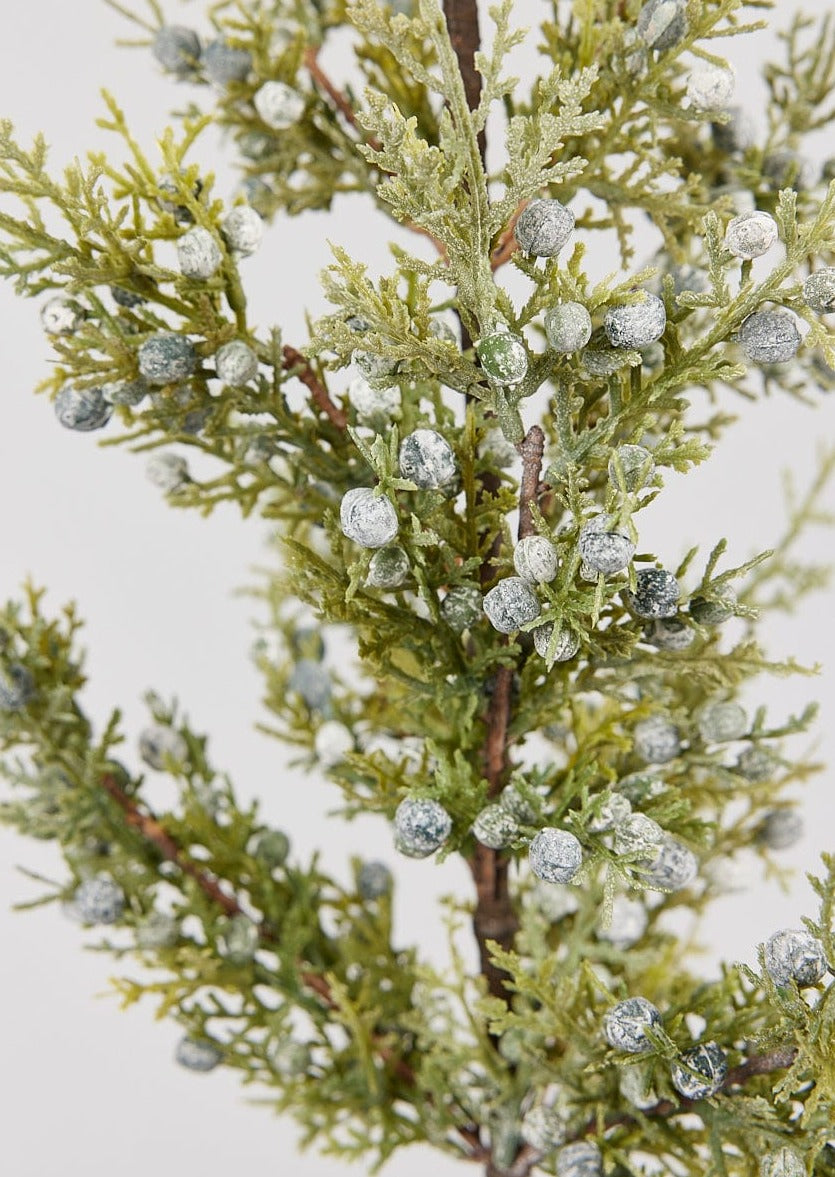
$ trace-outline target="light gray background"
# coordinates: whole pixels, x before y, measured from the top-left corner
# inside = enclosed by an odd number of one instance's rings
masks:
[[[170,509],[143,476],[144,460],[58,428],[47,400],[31,395],[51,362],[33,303],[18,300],[7,284],[0,289],[3,421],[0,431],[0,498],[3,544],[1,593],[11,597],[27,574],[48,587],[52,609],[74,596],[85,619],[91,681],[84,695],[90,714],[101,720],[115,703],[124,708],[127,733],[134,740],[145,715],[138,698],[150,686],[181,699],[195,724],[210,733],[214,762],[230,770],[242,794],[262,796],[268,816],[288,828],[301,855],[324,846],[326,863],[341,872],[355,849],[390,856],[388,833],[377,819],[347,827],[325,818],[335,795],[325,784],[294,778],[283,766],[281,749],[253,731],[261,685],[249,661],[252,603],[232,595],[264,555],[265,528],[226,509],[208,520]],[[149,1003],[123,1016],[106,992],[108,976],[138,970],[81,949],[88,936],[52,908],[25,915],[11,914],[9,904],[32,897],[34,887],[14,869],[17,864],[61,877],[51,848],[0,832],[0,1169],[15,1177],[142,1175],[185,1171],[220,1177],[243,1165],[247,1171],[327,1176],[345,1171],[335,1160],[294,1156],[295,1126],[247,1103],[235,1076],[222,1070],[207,1078],[191,1076],[170,1062],[178,1028],[154,1021]],[[0,58],[0,113],[13,118],[24,141],[41,128],[53,146],[52,167],[109,139],[92,124],[103,111],[97,89],[106,84],[123,104],[135,133],[148,149],[181,96],[142,52],[115,49],[113,41],[131,30],[97,0],[60,5],[56,0],[4,3]],[[782,522],[780,472],[787,465],[806,476],[820,440],[835,440],[833,404],[811,411],[778,396],[765,404],[729,406],[745,414],[707,466],[670,486],[642,521],[642,545],[673,563],[692,541],[708,546],[725,533],[735,562],[770,544]],[[248,288],[261,323],[282,322],[289,340],[303,342],[302,307],[322,308],[316,275],[327,259],[326,234],[378,267],[389,267],[383,245],[391,233],[361,202],[341,201],[330,218],[318,215],[275,225],[260,255],[247,263]],[[832,847],[832,772],[826,771],[805,790],[806,837],[782,858],[800,872],[789,895],[752,873],[749,890],[718,903],[702,935],[706,973],[720,957],[753,961],[757,942],[814,909],[802,871],[814,867],[820,850]],[[821,758],[833,761],[833,595],[809,601],[796,619],[771,619],[765,631],[770,651],[828,667],[819,680],[761,681],[751,698],[773,704],[777,716],[816,696],[825,704],[818,730]],[[462,867],[399,862],[398,937],[436,943],[439,933],[434,895],[468,887]],[[745,101],[758,109],[757,65],[769,53],[773,34],[761,34],[733,52]],[[422,1172],[429,1154],[416,1149],[398,1155],[387,1171],[394,1177]],[[231,193],[234,179],[207,143],[194,157],[218,166],[221,193]],[[833,554],[832,537],[824,531],[807,539],[804,552],[815,559]],[[181,11],[171,2],[171,15],[200,24],[200,5]],[[430,1162],[438,1177],[453,1173],[453,1162],[434,1156]],[[520,23],[545,12],[528,0],[519,6]],[[806,11],[830,7],[806,1]]]

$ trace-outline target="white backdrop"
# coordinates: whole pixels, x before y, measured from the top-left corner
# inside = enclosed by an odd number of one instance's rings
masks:
[[[150,686],[181,699],[196,726],[210,732],[213,760],[231,771],[242,793],[265,797],[265,812],[288,829],[303,857],[317,845],[340,872],[352,850],[389,854],[389,837],[374,819],[348,827],[325,819],[335,796],[325,785],[295,780],[282,765],[281,749],[254,732],[261,686],[246,654],[252,641],[251,602],[231,596],[264,555],[265,528],[226,509],[207,520],[170,509],[143,476],[144,459],[96,447],[94,438],[60,429],[47,402],[30,391],[48,371],[49,357],[34,303],[20,301],[7,284],[0,289],[3,419],[0,431],[0,505],[3,521],[2,595],[12,597],[27,574],[48,587],[53,608],[74,596],[85,619],[91,681],[84,696],[90,714],[101,720],[117,702],[125,710],[127,731],[134,740],[145,715],[138,698]],[[18,916],[8,906],[34,894],[15,864],[61,877],[50,847],[24,842],[3,829],[0,833],[0,1168],[16,1177],[43,1177],[56,1172],[104,1177],[187,1171],[223,1177],[242,1164],[250,1171],[287,1171],[288,1159],[296,1177],[342,1173],[343,1165],[311,1155],[294,1157],[294,1124],[247,1105],[234,1076],[223,1071],[195,1078],[171,1063],[177,1027],[153,1021],[150,1005],[122,1016],[106,990],[108,976],[137,969],[81,950],[89,936],[52,908]],[[161,77],[147,53],[115,49],[113,41],[131,31],[97,0],[32,0],[4,5],[0,58],[0,115],[11,117],[24,141],[41,128],[52,145],[53,168],[91,147],[120,148],[92,124],[103,111],[97,89],[107,85],[125,107],[132,129],[148,148],[184,95]],[[686,546],[727,534],[734,563],[769,545],[782,522],[780,472],[786,465],[808,474],[819,439],[835,440],[833,404],[811,411],[779,397],[758,405],[733,404],[744,416],[706,467],[671,486],[642,521],[642,544],[674,563]],[[375,266],[389,266],[382,244],[390,234],[366,205],[342,201],[331,218],[317,214],[275,225],[260,255],[247,263],[249,291],[261,322],[280,321],[289,340],[303,342],[303,307],[320,308],[317,274],[328,259],[325,237],[344,243]],[[820,850],[833,847],[830,772],[806,788],[807,835],[783,858],[799,869],[789,895],[753,876],[751,890],[719,903],[703,933],[705,971],[720,957],[753,961],[756,943],[813,908],[803,870],[815,867]],[[833,761],[833,628],[829,621],[835,598],[830,592],[807,603],[799,617],[769,621],[768,648],[828,667],[818,681],[761,682],[755,695],[783,713],[816,696],[824,702],[819,756]],[[434,896],[468,886],[462,868],[398,861],[398,934],[427,944],[438,934]],[[768,53],[774,35],[761,33],[733,55],[740,73],[740,93],[757,110],[756,66]],[[429,1155],[416,1148],[395,1158],[387,1171],[393,1177],[422,1172]],[[805,554],[818,558],[834,549],[830,533],[809,537]],[[212,155],[222,193],[232,192],[232,175]],[[171,0],[172,18],[199,23],[199,4],[179,12]],[[434,1155],[431,1162],[438,1177],[460,1168]],[[518,19],[537,19],[537,5],[525,0]],[[806,1],[806,11],[832,7]]]

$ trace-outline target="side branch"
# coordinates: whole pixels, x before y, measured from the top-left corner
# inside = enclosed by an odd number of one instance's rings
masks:
[[[345,430],[347,426],[347,416],[343,410],[337,407],[331,399],[326,388],[317,376],[306,357],[297,350],[289,345],[284,345],[282,349],[283,365],[286,370],[290,371],[295,369],[295,374],[310,391],[313,401],[338,429]]]
[[[540,479],[545,443],[544,431],[537,425],[533,425],[518,447],[523,465],[520,492],[520,501],[518,535],[519,540],[535,534],[532,507],[537,503],[540,490]]]

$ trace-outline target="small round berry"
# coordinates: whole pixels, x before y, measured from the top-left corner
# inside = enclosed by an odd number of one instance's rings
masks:
[[[692,598],[689,604],[689,613],[698,624],[707,626],[722,624],[734,615],[737,599],[734,589],[728,583],[723,583],[712,588],[712,597],[696,596]]]
[[[783,1146],[777,1149],[764,1154],[760,1159],[759,1170],[760,1177],[806,1177],[807,1171],[805,1162],[802,1155],[794,1148],[787,1146]]]
[[[450,816],[440,803],[432,799],[407,797],[400,802],[394,817],[395,839],[397,849],[409,857],[422,858],[431,855],[446,841],[452,831],[452,821]]]
[[[114,405],[136,406],[148,395],[149,391],[147,383],[141,376],[136,379],[129,381],[112,382],[102,386],[102,395],[107,402]]]
[[[765,812],[757,833],[757,840],[763,845],[771,849],[778,850],[786,849],[800,840],[804,832],[803,818],[794,810],[788,809],[776,809]]]
[[[267,1051],[268,1061],[273,1071],[283,1078],[288,1079],[298,1077],[305,1074],[311,1064],[312,1058],[310,1048],[306,1043],[294,1041],[293,1039],[285,1038],[271,1043]]]
[[[699,1100],[716,1094],[721,1088],[727,1076],[727,1058],[725,1052],[714,1042],[707,1042],[685,1050],[671,1068],[671,1077],[673,1085],[681,1095],[690,1100]]]
[[[225,214],[220,224],[220,232],[230,251],[239,258],[249,257],[257,251],[263,238],[264,230],[264,222],[260,215],[248,205],[236,205]]]
[[[520,1136],[525,1143],[542,1154],[547,1155],[564,1142],[567,1132],[566,1116],[556,1108],[539,1104],[532,1107],[524,1114],[520,1126]]]
[[[498,632],[508,634],[515,632],[523,625],[536,619],[540,613],[540,603],[535,593],[529,584],[520,577],[508,577],[498,582],[483,598],[483,609],[490,622]]]
[[[208,44],[203,51],[202,58],[203,67],[209,80],[218,86],[223,87],[235,82],[245,82],[252,67],[252,58],[249,51],[232,47],[222,39],[216,39]]]
[[[175,1051],[175,1061],[184,1068],[199,1073],[206,1073],[214,1069],[222,1060],[222,1052],[216,1045],[209,1041],[189,1036],[180,1039]]]
[[[58,336],[71,336],[78,330],[85,317],[81,308],[73,304],[62,296],[55,296],[46,301],[40,309],[40,318],[44,331],[48,334]]]
[[[560,628],[552,648],[552,638],[554,631],[554,622],[546,622],[532,630],[535,650],[546,662],[549,668],[556,662],[562,662],[569,661],[577,655],[580,647],[580,640],[574,631],[567,628]]]
[[[146,340],[140,347],[138,353],[138,364],[140,373],[148,383],[154,386],[161,386],[183,380],[195,372],[197,365],[197,356],[193,343],[185,336],[170,332],[161,332]]]
[[[143,730],[139,737],[139,756],[151,768],[158,771],[167,770],[171,765],[178,766],[186,762],[188,755],[188,744],[180,733],[165,725],[156,724]]]
[[[7,667],[0,667],[0,712],[16,712],[21,710],[35,697],[35,690],[33,677],[27,668],[19,664],[13,664]]]
[[[822,942],[804,929],[785,929],[775,933],[766,941],[764,954],[765,968],[775,985],[780,987],[788,985],[793,979],[800,988],[816,985],[825,975],[829,968]]]
[[[748,780],[755,782],[760,782],[768,780],[775,775],[779,767],[779,762],[772,752],[765,746],[761,744],[753,744],[743,750],[738,759],[736,765],[737,771]]]
[[[643,762],[650,764],[665,764],[677,757],[681,750],[681,739],[678,727],[664,716],[654,715],[637,723],[633,731],[633,745],[635,753]]]
[[[742,738],[748,730],[749,725],[747,713],[740,705],[734,702],[713,702],[702,707],[697,718],[699,732],[703,741],[707,744],[737,740]]]
[[[400,473],[402,477],[411,481],[420,489],[444,489],[457,481],[458,469],[455,454],[450,445],[442,435],[431,429],[420,428],[405,436],[401,442],[399,452]]]
[[[618,59],[627,73],[632,77],[645,72],[647,64],[647,50],[645,44],[638,36],[635,28],[627,28],[623,30],[618,55]]]
[[[686,93],[693,107],[700,110],[712,111],[725,109],[729,104],[735,91],[735,74],[733,69],[704,64],[691,72],[687,81]]]
[[[651,452],[642,446],[633,444],[624,444],[614,450],[608,464],[608,474],[611,485],[616,488],[623,489],[629,493],[634,493],[652,481],[655,473],[655,465]]]
[[[305,110],[305,100],[300,94],[281,81],[267,81],[254,94],[253,104],[259,116],[266,125],[275,130],[286,130],[299,120]]]
[[[645,933],[648,923],[648,917],[646,909],[640,900],[619,895],[614,898],[610,923],[606,926],[599,926],[596,930],[597,938],[612,944],[616,949],[625,950],[637,944]]]
[[[640,618],[649,619],[674,617],[677,613],[680,594],[678,582],[672,574],[662,569],[648,568],[636,572],[636,590],[626,592],[627,604],[633,613]]]
[[[195,280],[208,280],[222,264],[223,254],[211,232],[203,227],[198,226],[188,230],[176,242],[179,268],[183,276]]]
[[[599,515],[583,524],[578,539],[578,549],[583,562],[590,571],[606,575],[612,575],[625,569],[629,564],[636,550],[635,544],[628,535],[614,529],[612,516]]]
[[[523,253],[537,257],[551,257],[556,256],[569,239],[574,229],[575,217],[572,211],[555,199],[537,199],[530,202],[519,216],[514,229],[514,234],[519,247]]]
[[[638,806],[650,799],[664,792],[664,782],[652,773],[644,771],[639,771],[629,774],[618,781],[617,786],[618,791],[628,798],[632,804]]]
[[[60,424],[66,428],[78,431],[93,431],[105,427],[112,416],[113,406],[105,400],[101,388],[79,389],[66,384],[58,393],[53,403],[56,416]]]
[[[240,387],[248,383],[258,375],[259,363],[257,355],[249,345],[240,340],[232,340],[223,345],[218,349],[215,360],[217,377],[226,384],[231,386]]]
[[[234,964],[245,964],[252,960],[258,945],[259,937],[256,925],[246,915],[235,915],[221,922],[217,938],[217,948],[220,955]]]
[[[154,38],[151,51],[158,63],[167,71],[181,77],[186,77],[193,73],[199,61],[201,50],[200,40],[195,30],[180,25],[160,26]]]
[[[575,876],[582,863],[582,848],[578,839],[569,831],[552,827],[546,827],[538,832],[529,846],[529,860],[532,871],[539,878],[548,883],[567,883]]]
[[[770,183],[772,190],[777,191],[789,187],[798,192],[814,185],[817,175],[815,165],[809,160],[801,156],[791,148],[783,148],[769,152],[763,157],[762,174]]]
[[[393,877],[387,865],[379,861],[371,860],[362,863],[357,878],[358,892],[363,899],[371,901],[381,898],[391,892]]]
[[[157,951],[175,946],[180,939],[180,930],[178,921],[172,916],[160,911],[152,911],[135,927],[135,938],[137,947],[146,951]]]
[[[330,675],[320,661],[308,658],[300,658],[295,664],[287,682],[288,690],[299,694],[306,705],[311,711],[324,712],[330,703],[332,686]]]
[[[592,1141],[578,1141],[558,1149],[556,1156],[556,1169],[557,1177],[603,1177],[602,1156],[598,1145]]]
[[[133,309],[145,303],[146,299],[142,296],[124,288],[116,285],[110,285],[110,292],[115,303],[120,307],[127,309]]]
[[[712,122],[711,127],[712,136],[717,149],[729,155],[743,155],[754,143],[756,139],[756,128],[749,114],[740,106],[727,108],[728,118],[722,122]]]
[[[74,913],[81,922],[88,925],[109,925],[118,921],[123,914],[125,903],[124,891],[113,879],[106,875],[98,875],[81,883],[74,892],[72,906]]]
[[[191,481],[187,462],[181,456],[167,452],[159,452],[149,458],[146,465],[146,476],[151,483],[165,493],[173,492],[180,489]]]
[[[733,255],[744,260],[750,260],[762,256],[774,246],[778,239],[779,233],[777,223],[770,214],[759,210],[734,217],[728,224],[724,240],[725,248]]]
[[[547,883],[540,880],[535,885],[531,894],[536,907],[541,914],[551,923],[556,923],[568,916],[574,914],[579,910],[580,902],[575,889],[566,884]]]
[[[367,351],[355,350],[352,354],[352,361],[366,380],[374,387],[385,388],[389,387],[392,379],[400,369],[400,361]]]
[[[518,575],[530,583],[548,583],[555,578],[558,568],[558,558],[556,550],[548,539],[539,535],[531,535],[521,539],[515,549],[513,559],[515,569]]]
[[[820,313],[829,313],[835,310],[835,267],[827,266],[810,274],[803,283],[803,297],[806,304],[810,309]]]
[[[652,1068],[639,1065],[619,1068],[618,1075],[619,1092],[624,1099],[633,1106],[641,1110],[648,1110],[658,1104],[659,1098],[652,1084]]]
[[[756,311],[745,319],[738,332],[739,342],[748,359],[753,362],[771,364],[788,362],[794,358],[802,342],[802,338],[793,315],[787,311]]]
[[[604,329],[612,347],[638,349],[646,347],[660,339],[666,327],[666,311],[663,301],[655,295],[645,292],[642,302],[610,307],[604,318]]]
[[[502,849],[511,843],[519,834],[518,823],[512,814],[500,803],[494,803],[486,806],[478,815],[473,823],[472,830],[475,837],[482,845],[495,850]]]
[[[516,384],[524,378],[528,369],[528,358],[526,349],[522,338],[507,331],[496,331],[483,337],[475,347],[483,371],[491,383],[508,386]]]
[[[655,619],[645,630],[644,640],[657,648],[672,651],[680,651],[689,647],[693,642],[695,635],[694,630],[678,617]]]
[[[255,834],[247,845],[247,852],[271,871],[281,868],[287,860],[290,849],[290,841],[287,835],[283,831],[275,829],[266,829]]]
[[[373,386],[363,377],[357,377],[350,382],[346,391],[348,401],[355,411],[359,422],[375,427],[385,426],[392,418],[399,416],[401,405],[401,390],[396,386],[382,388]]]
[[[482,594],[476,586],[464,585],[460,585],[452,587],[441,602],[440,611],[444,620],[455,632],[460,633],[471,628],[481,620],[484,611]]]
[[[658,51],[662,51],[672,48],[681,42],[687,34],[688,28],[686,0],[647,0],[639,12],[636,27],[637,33],[649,48]]]
[[[674,838],[667,836],[661,843],[655,856],[642,870],[641,879],[649,889],[670,892],[681,890],[692,882],[698,872],[698,862],[692,851]]]
[[[508,784],[502,790],[499,796],[499,804],[510,813],[519,824],[529,825],[537,820],[538,812],[534,805],[522,793],[516,785]]]
[[[343,533],[347,538],[366,548],[381,548],[391,543],[397,535],[399,525],[396,508],[387,497],[375,495],[373,489],[359,487],[350,490],[342,497],[340,511],[340,522]]]
[[[318,728],[314,738],[313,751],[319,763],[326,769],[333,768],[342,761],[347,753],[354,751],[355,743],[352,733],[342,724],[336,721],[327,721]]]
[[[602,833],[610,830],[618,826],[630,817],[632,809],[631,803],[627,797],[620,793],[614,793],[608,792],[597,799],[594,810],[586,825],[588,831],[594,833]]]
[[[547,310],[544,317],[544,327],[549,346],[558,353],[567,354],[579,351],[587,345],[592,335],[592,322],[590,314],[583,304],[576,302],[565,302],[557,305]]]
[[[644,1053],[653,1049],[652,1044],[646,1036],[645,1029],[661,1027],[661,1016],[656,1006],[641,996],[627,999],[618,1003],[609,1010],[604,1019],[604,1034],[609,1045],[624,1052],[634,1054]]]
[[[370,587],[389,590],[399,588],[408,579],[411,569],[408,556],[404,549],[396,545],[391,545],[377,550],[370,561],[366,580],[366,584]]]
[[[644,859],[654,857],[665,837],[665,832],[658,822],[641,813],[632,813],[615,828],[613,843],[614,852],[618,855],[638,856]]]

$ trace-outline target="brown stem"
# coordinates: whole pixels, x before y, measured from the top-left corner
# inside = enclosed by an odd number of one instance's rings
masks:
[[[471,111],[477,108],[481,95],[482,79],[475,66],[475,55],[480,47],[480,35],[477,0],[443,0],[443,7],[451,43],[456,55],[463,83],[468,106]],[[486,136],[483,130],[478,135],[479,150],[483,163],[486,155]]]
[[[319,379],[305,356],[297,350],[289,345],[284,345],[282,351],[284,368],[289,371],[295,369],[294,373],[308,388],[314,402],[328,417],[338,429],[345,430],[347,423],[347,416],[344,411],[336,406],[331,399],[326,388]]]
[[[367,136],[365,131],[359,125],[355,113],[347,95],[336,87],[329,77],[320,66],[318,60],[318,48],[309,46],[305,51],[303,57],[303,62],[313,80],[329,98],[334,106],[342,115],[351,127],[355,129],[365,142],[375,150],[380,150],[381,142],[373,136]]]
[[[505,229],[499,237],[490,259],[491,269],[494,272],[508,261],[518,247],[514,232],[517,221],[529,202],[525,200],[520,203],[511,217]]]
[[[520,492],[520,501],[518,535],[519,540],[535,534],[532,508],[539,500],[541,469],[544,452],[545,440],[544,431],[537,425],[533,425],[518,447],[523,465]]]

